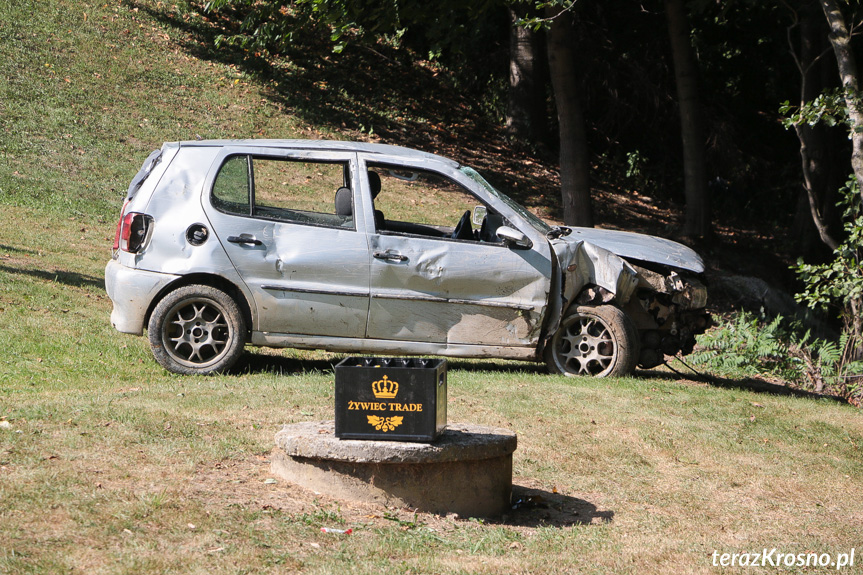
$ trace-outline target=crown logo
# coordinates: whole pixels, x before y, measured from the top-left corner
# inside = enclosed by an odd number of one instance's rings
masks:
[[[397,382],[388,379],[388,378],[385,374],[382,379],[372,383],[372,390],[375,397],[381,399],[390,399],[395,398],[398,392],[399,386]]]

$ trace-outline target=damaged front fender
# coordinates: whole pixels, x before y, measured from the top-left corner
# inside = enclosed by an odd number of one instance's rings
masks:
[[[573,241],[563,238],[551,242],[559,263],[561,280],[560,292],[562,297],[561,314],[565,312],[571,302],[588,284],[597,286],[614,296],[610,299],[622,306],[628,302],[639,283],[638,273],[627,261],[608,250],[583,240]]]
[[[638,273],[627,261],[608,250],[582,240],[573,240],[564,236],[550,241],[557,264],[557,271],[552,292],[560,295],[549,299],[548,313],[544,340],[538,350],[538,356],[542,357],[543,350],[550,339],[559,328],[564,315],[584,289],[589,286],[595,286],[601,294],[603,303],[620,302],[628,302],[638,285]]]
[[[704,268],[699,257],[687,248],[666,240],[656,245],[630,246],[625,254],[619,254],[583,239],[582,234],[574,234],[551,241],[559,264],[559,278],[557,285],[560,300],[553,310],[546,334],[546,342],[554,335],[571,305],[591,305],[612,304],[624,311],[638,332],[640,350],[638,364],[642,367],[651,367],[660,364],[664,355],[687,354],[691,352],[695,342],[695,336],[703,332],[710,324],[710,316],[704,311],[707,301],[707,289],[696,278],[679,275],[688,271],[697,273]],[[666,243],[675,246],[674,262],[688,267],[676,269],[668,265],[668,258],[660,250]],[[642,258],[637,265],[624,259],[634,254]],[[634,235],[608,235],[619,242]]]

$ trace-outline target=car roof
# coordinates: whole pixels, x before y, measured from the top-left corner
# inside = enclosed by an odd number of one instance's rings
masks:
[[[329,150],[358,152],[402,157],[408,159],[421,159],[432,160],[448,164],[454,168],[459,167],[458,163],[445,157],[405,147],[391,145],[362,142],[331,140],[286,139],[245,139],[243,140],[207,140],[185,141],[178,142],[179,147],[232,147],[236,148],[251,147],[266,147],[283,149],[306,150],[316,150],[320,151]]]

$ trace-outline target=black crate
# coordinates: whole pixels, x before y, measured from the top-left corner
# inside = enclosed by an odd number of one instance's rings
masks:
[[[446,427],[447,413],[447,363],[445,359],[352,357],[342,360],[335,368],[335,434],[337,438],[427,442],[433,442]]]

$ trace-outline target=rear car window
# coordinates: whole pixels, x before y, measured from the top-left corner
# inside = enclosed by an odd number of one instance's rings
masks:
[[[147,158],[138,172],[134,177],[131,182],[127,192],[127,200],[132,199],[137,191],[138,191],[155,167],[161,161],[162,151],[160,150],[154,150]]]

